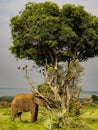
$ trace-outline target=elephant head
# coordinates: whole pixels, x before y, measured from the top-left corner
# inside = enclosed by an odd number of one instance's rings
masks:
[[[33,103],[37,104],[37,105],[46,107],[47,109],[51,110],[52,106],[51,108],[51,104],[47,98],[42,95],[38,94],[35,94],[33,98],[32,99]]]

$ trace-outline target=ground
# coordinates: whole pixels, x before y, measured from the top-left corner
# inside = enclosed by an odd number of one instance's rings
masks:
[[[32,130],[51,130],[51,126],[53,125],[53,121],[54,121],[52,117],[53,115],[51,116],[48,115],[44,108],[41,108],[39,112],[38,121],[35,123],[31,124],[30,121],[30,112],[25,113],[24,112],[22,116],[23,122],[19,122],[19,121],[16,117],[15,122],[11,122],[10,120],[11,116],[10,108],[2,108],[1,106],[0,111],[0,130],[29,130],[27,129]],[[98,128],[98,105],[85,105],[81,110],[81,115],[78,117],[71,117],[67,118],[66,123],[67,124],[66,127],[58,128],[56,127],[58,127],[54,122],[54,126],[52,130],[54,129],[55,130],[97,130]],[[50,121],[50,117],[51,117],[51,122],[48,121]]]

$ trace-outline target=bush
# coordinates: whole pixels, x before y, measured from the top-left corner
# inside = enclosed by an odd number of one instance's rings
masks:
[[[1,97],[0,98],[0,102],[12,102],[12,101],[14,97],[10,96],[3,96]]]
[[[93,102],[98,101],[98,97],[96,95],[92,95],[91,97],[93,101]]]
[[[40,84],[38,87],[38,91],[44,95],[50,98],[51,96],[51,99],[54,99],[54,94],[50,88],[48,84],[44,83],[45,84]]]
[[[80,115],[80,110],[82,106],[81,101],[80,103],[77,99],[77,101],[71,101],[70,106],[70,113],[68,113],[74,115],[72,116],[76,116]]]

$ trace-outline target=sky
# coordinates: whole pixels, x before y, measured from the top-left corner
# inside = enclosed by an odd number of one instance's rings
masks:
[[[20,70],[18,70],[18,67],[27,64],[28,66],[32,66],[33,62],[32,61],[28,62],[29,61],[19,60],[17,61],[13,55],[10,52],[8,48],[12,45],[11,34],[11,30],[9,25],[10,23],[10,19],[14,16],[18,15],[20,11],[24,9],[25,4],[29,2],[44,2],[45,0],[5,0],[0,0],[0,88],[26,88],[30,87],[27,83],[24,77],[24,72]],[[83,90],[85,90],[98,91],[98,57],[91,59],[84,63],[83,64],[84,69],[85,67],[84,74],[82,77],[81,86],[83,86]],[[81,5],[85,7],[85,11],[86,10],[93,15],[97,16],[98,18],[98,0],[48,0],[46,1],[51,1],[57,3],[61,8],[64,4],[68,3],[77,5]],[[36,71],[38,70],[33,70],[31,80],[34,81],[35,86],[44,81],[43,76]]]

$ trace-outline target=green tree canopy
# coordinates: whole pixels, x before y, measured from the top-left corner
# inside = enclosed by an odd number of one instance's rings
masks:
[[[77,6],[69,4],[64,5],[61,10],[55,3],[50,2],[40,3],[34,3],[28,2],[30,3],[26,4],[25,9],[21,11],[19,15],[15,16],[11,19],[11,24],[10,24],[12,32],[13,45],[10,48],[11,52],[18,58],[24,58],[28,59],[33,60],[39,65],[45,65],[47,59],[48,64],[55,64],[56,57],[59,61],[65,61],[71,58],[73,58],[73,56],[80,61],[84,61],[91,57],[97,56],[98,54],[98,19],[87,12],[86,12],[82,6]]]

